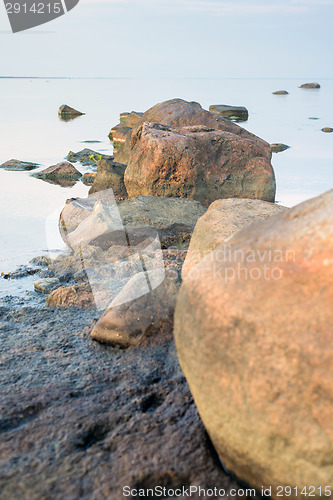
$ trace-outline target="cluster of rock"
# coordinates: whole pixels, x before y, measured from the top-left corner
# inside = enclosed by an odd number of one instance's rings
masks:
[[[131,348],[172,340],[174,332],[179,359],[203,422],[222,462],[236,476],[255,488],[272,487],[271,497],[277,498],[279,485],[318,487],[332,482],[333,390],[332,349],[329,342],[332,335],[333,263],[333,190],[290,210],[275,204],[275,177],[270,161],[272,151],[287,149],[286,145],[270,145],[223,116],[224,109],[206,111],[197,103],[175,99],[158,105],[143,113],[121,114],[121,123],[111,130],[112,139],[122,145],[112,157],[98,157],[90,150],[68,155],[70,161],[92,162],[97,168],[88,199],[69,199],[60,216],[59,230],[71,253],[47,264],[55,278],[35,285],[42,293],[49,285],[48,307],[96,307],[102,314],[90,333],[93,339],[110,345]],[[42,174],[50,179],[57,169],[53,167]],[[75,175],[69,163],[63,168]]]

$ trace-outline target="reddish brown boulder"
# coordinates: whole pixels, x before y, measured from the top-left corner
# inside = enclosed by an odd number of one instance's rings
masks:
[[[252,141],[229,132],[208,128],[204,126],[186,127],[176,129],[146,122],[137,129],[136,136],[132,135],[131,159],[125,172],[125,183],[127,191],[130,197],[143,196],[181,197],[195,199],[206,205],[218,199],[225,198],[243,198],[260,199],[270,202],[274,202],[276,189],[274,172],[269,159],[264,154],[262,148]]]
[[[228,469],[241,479],[258,489],[272,487],[271,496],[278,499],[278,486],[298,487],[299,491],[313,487],[313,496],[320,499],[320,490],[333,483],[333,306],[333,190],[319,197],[297,206],[286,212],[244,228],[231,238],[226,248],[220,247],[210,254],[196,267],[197,273],[185,279],[178,297],[175,318],[175,337],[180,362],[188,381],[202,419],[220,457]],[[295,489],[291,489],[291,498],[296,498]]]
[[[133,128],[133,132],[117,153],[117,161],[128,165],[130,158],[132,144],[137,141],[138,131],[143,123],[148,122],[154,122],[177,128],[187,126],[193,126],[202,125],[214,129],[230,132],[244,139],[250,140],[257,144],[262,150],[262,154],[268,158],[272,158],[269,144],[260,138],[234,123],[203,109],[197,102],[188,102],[181,99],[173,99],[156,105],[144,113],[142,117]]]
[[[106,160],[102,159],[97,162],[97,173],[93,185],[89,191],[89,195],[102,191],[109,189],[112,189],[116,200],[121,200],[127,198],[127,194],[124,182],[124,174],[126,166],[113,161],[114,160]]]

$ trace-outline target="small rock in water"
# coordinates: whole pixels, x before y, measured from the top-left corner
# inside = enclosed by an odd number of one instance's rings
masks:
[[[77,117],[85,114],[67,105],[63,105],[59,107],[58,114],[59,116],[62,120],[67,121],[68,121]]]
[[[211,113],[216,114],[230,120],[235,121],[248,121],[248,111],[245,107],[241,106],[218,105],[212,105],[208,108]]]
[[[34,290],[39,293],[48,294],[50,293],[59,286],[60,282],[57,278],[43,278],[45,279],[41,279],[34,282]]]
[[[308,89],[318,89],[320,88],[320,84],[318,83],[304,83],[306,84],[302,84],[299,88]]]
[[[102,141],[96,140],[87,140],[85,141],[81,141],[81,143],[85,143],[89,144],[92,143],[90,144],[97,143],[102,143]]]
[[[273,143],[275,144],[271,144],[271,149],[273,153],[277,153],[282,152],[290,148],[291,147],[287,145],[282,143]]]
[[[112,160],[114,156],[105,155],[90,149],[86,148],[76,153],[71,151],[67,154],[66,159],[71,162],[80,162],[84,166],[89,166],[93,167],[97,166],[97,162],[102,159]]]
[[[25,162],[15,159],[11,159],[0,165],[0,168],[11,171],[27,171],[35,169],[41,165],[35,163],[29,162]]]
[[[273,95],[288,95],[289,93],[288,91],[284,90],[281,90],[273,92]]]
[[[41,178],[52,179],[54,180],[59,178],[66,179],[75,180],[79,179],[82,175],[71,163],[67,162],[61,162],[48,168],[38,173],[34,174],[34,177]]]
[[[94,182],[97,174],[95,173],[97,172],[90,172],[86,173],[81,177],[81,181],[86,185],[92,185]]]
[[[322,132],[327,133],[331,133],[333,132],[333,128],[329,127],[325,127],[321,129]]]
[[[310,120],[319,120],[319,118],[317,117],[309,117]]]

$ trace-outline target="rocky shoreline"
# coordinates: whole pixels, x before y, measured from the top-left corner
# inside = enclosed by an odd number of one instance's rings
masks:
[[[263,356],[262,374],[274,373],[244,391],[252,372],[242,379],[243,367],[254,367],[253,344],[265,345],[262,330],[269,332],[276,314],[271,302],[285,282],[301,303],[303,291],[298,281],[306,278],[313,267],[321,277],[320,288],[310,288],[324,298],[310,303],[328,329],[330,313],[327,306],[331,276],[327,271],[332,249],[332,232],[327,221],[332,215],[332,191],[291,210],[275,204],[276,182],[270,156],[290,147],[284,144],[270,144],[234,123],[247,118],[247,108],[216,105],[206,112],[198,103],[175,99],[159,104],[144,113],[122,113],[120,124],[111,129],[110,138],[116,147],[113,157],[87,149],[67,155],[67,160],[33,175],[37,178],[64,186],[83,178],[71,162],[78,162],[92,169],[85,182],[92,185],[87,198],[69,198],[59,218],[59,230],[69,252],[54,259],[44,256],[2,278],[13,279],[34,275],[35,290],[47,298],[37,307],[11,305],[7,300],[0,309],[1,363],[1,463],[0,490],[6,499],[122,499],[124,486],[137,490],[162,486],[171,490],[199,486],[204,489],[217,488],[221,493],[191,498],[244,498],[245,483],[257,489],[286,483],[300,485],[309,470],[315,484],[322,473],[329,482],[331,471],[328,460],[331,449],[326,438],[321,437],[315,453],[324,464],[317,478],[317,462],[304,449],[304,441],[295,439],[288,426],[275,430],[277,414],[297,425],[305,387],[298,390],[292,413],[281,395],[285,388],[272,397],[273,407],[266,408],[274,391],[262,389],[279,384],[283,378],[268,355]],[[299,252],[293,261],[275,260],[273,269],[281,272],[281,280],[252,278],[251,273],[273,262],[267,248],[279,249],[279,242],[286,252],[291,249]],[[278,309],[285,309],[284,317],[289,317],[297,346],[303,329],[316,332],[316,340],[323,331],[308,318],[306,324],[287,307],[280,292]],[[255,248],[259,256],[243,261],[243,277],[235,275],[238,262],[229,251],[235,249],[247,256]],[[309,349],[321,357],[329,375],[329,356],[309,333]],[[306,361],[317,385],[313,389],[319,408],[327,398],[318,395],[319,379],[314,365]],[[303,411],[304,425],[317,437],[317,424]],[[331,430],[325,411],[323,416],[314,416],[328,436]],[[271,330],[279,345],[283,336],[283,325]],[[75,118],[74,109],[62,107],[62,114]],[[289,372],[280,350],[275,359]],[[260,313],[259,319],[251,313],[250,299]],[[307,453],[308,463],[303,466],[296,458]],[[21,169],[16,159],[3,166]],[[225,473],[224,462],[238,480]],[[291,372],[287,385],[293,388],[294,376]],[[296,456],[295,469],[289,456]],[[254,431],[262,425],[262,436]],[[185,380],[177,355],[190,385]],[[302,355],[297,360],[304,370]],[[243,278],[245,269],[252,279]],[[169,493],[161,498],[176,498]],[[174,339],[174,319],[177,350]]]

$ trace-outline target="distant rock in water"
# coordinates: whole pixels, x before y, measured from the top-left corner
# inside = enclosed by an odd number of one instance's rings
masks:
[[[88,148],[86,148],[76,153],[71,151],[67,154],[66,159],[71,162],[80,162],[84,166],[96,167],[98,161],[104,159],[108,160],[112,160],[113,156],[109,155],[105,155],[95,151]]]
[[[68,121],[77,117],[85,114],[67,105],[63,105],[59,107],[58,114],[59,116],[62,120],[67,121]]]
[[[317,117],[309,117],[309,120],[319,120],[319,118]]]
[[[284,90],[281,90],[273,92],[273,95],[288,95],[289,93],[288,91]]]
[[[241,106],[219,105],[211,105],[209,109],[210,113],[216,114],[225,118],[232,121],[247,121],[249,116],[247,108]]]
[[[25,162],[14,159],[12,159],[0,165],[0,168],[2,168],[9,171],[29,171],[37,168],[41,165],[35,163],[29,162]]]
[[[271,149],[273,153],[277,153],[282,152],[290,148],[291,147],[287,145],[282,143],[273,143],[275,144],[271,144]]]
[[[308,89],[318,89],[320,88],[320,84],[318,83],[304,83],[306,84],[302,84],[299,88]]]
[[[322,132],[327,133],[331,133],[333,132],[333,128],[329,127],[325,127],[321,129]]]
[[[78,180],[82,175],[71,163],[67,162],[61,162],[33,175],[34,177],[42,179],[49,179],[54,181],[61,180],[67,180],[71,181]]]

